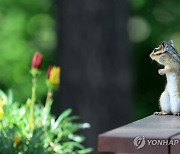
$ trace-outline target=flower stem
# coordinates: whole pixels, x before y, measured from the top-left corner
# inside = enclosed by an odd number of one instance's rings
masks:
[[[36,99],[36,95],[37,81],[37,77],[35,76],[33,76],[32,83],[32,94],[30,106],[30,127],[33,132],[34,129],[34,106]]]
[[[52,102],[52,98],[53,94],[51,90],[50,91],[50,87],[47,93],[47,96],[44,109],[43,112],[42,124],[45,125],[50,111]]]
[[[45,105],[45,108],[43,108],[47,111],[50,107],[51,106],[52,98],[53,94],[51,90],[48,90],[47,97]]]

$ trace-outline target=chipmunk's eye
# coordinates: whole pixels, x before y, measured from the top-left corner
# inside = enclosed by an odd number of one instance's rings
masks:
[[[154,51],[155,52],[159,51],[155,48]]]

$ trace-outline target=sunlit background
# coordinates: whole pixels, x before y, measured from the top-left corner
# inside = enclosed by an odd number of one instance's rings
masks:
[[[87,140],[86,145],[96,148],[97,135],[108,130],[149,115],[158,110],[158,99],[165,84],[165,78],[157,74],[159,66],[150,60],[149,55],[152,50],[164,40],[168,40],[172,39],[177,49],[180,49],[180,1],[176,0],[171,1],[167,0],[133,0],[127,1],[119,0],[105,1],[97,0],[83,0],[79,1],[65,0],[56,1],[48,0],[39,1],[35,0],[21,0],[17,1],[7,0],[0,0],[0,66],[1,70],[0,77],[0,85],[2,90],[7,91],[9,88],[13,90],[15,100],[24,103],[31,93],[31,76],[29,72],[31,65],[31,59],[34,52],[38,51],[44,54],[44,60],[38,90],[39,94],[38,99],[44,99],[46,91],[45,82],[46,69],[49,64],[60,64],[62,69],[62,77],[60,90],[57,92],[54,107],[54,113],[60,112],[66,108],[73,108],[75,113],[81,116],[83,121],[89,122],[92,126],[91,130],[86,131]]]
[[[34,52],[38,51],[43,53],[45,57],[42,74],[45,73],[48,63],[52,62],[53,58],[54,50],[56,46],[56,42],[55,25],[56,22],[52,13],[52,5],[53,5],[51,0],[43,0],[43,2],[34,0],[27,1],[21,0],[17,1],[7,0],[0,0],[0,58],[1,56],[0,65],[1,69],[0,80],[1,89],[6,90],[10,88],[13,90],[16,100],[24,102],[30,96],[31,86],[31,76],[29,72],[31,65],[31,59]],[[43,96],[46,88],[44,88],[45,84],[44,85],[45,80],[43,75],[38,89],[40,96]]]

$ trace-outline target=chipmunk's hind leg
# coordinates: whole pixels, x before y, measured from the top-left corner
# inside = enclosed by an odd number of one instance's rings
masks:
[[[180,114],[180,96],[178,95],[174,96],[171,100],[171,112],[175,115],[179,116]]]
[[[170,97],[168,91],[165,91],[161,94],[160,99],[160,104],[161,112],[157,113],[157,112],[154,114],[159,115],[166,115],[171,113],[171,112]]]

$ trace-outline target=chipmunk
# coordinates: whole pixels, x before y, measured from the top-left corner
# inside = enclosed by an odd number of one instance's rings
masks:
[[[163,69],[159,69],[158,72],[161,75],[166,75],[167,81],[167,83],[165,89],[162,93],[159,100],[161,111],[162,112],[155,112],[156,115],[160,115],[173,114],[179,116],[180,116],[180,56],[175,48],[172,40],[166,43],[164,40],[158,47],[154,49],[150,55],[150,58],[153,60],[157,61],[159,64],[164,66],[164,68]]]

